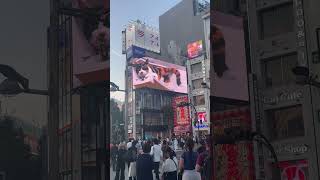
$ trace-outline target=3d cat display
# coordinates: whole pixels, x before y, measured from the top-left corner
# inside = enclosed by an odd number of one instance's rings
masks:
[[[212,25],[211,28],[211,36],[212,40],[211,43],[211,47],[213,63],[214,72],[216,73],[219,78],[220,78],[223,76],[224,72],[228,70],[229,69],[227,65],[226,64],[226,58],[225,45],[225,41],[224,36],[222,32],[219,28],[214,25]]]
[[[171,79],[171,76],[174,74],[176,77],[176,82],[179,87],[181,84],[181,79],[179,70],[175,69],[177,68],[172,68],[154,65],[155,64],[150,64],[148,58],[141,58],[133,62],[134,69],[136,73],[139,80],[143,81],[148,78],[153,76],[155,78],[159,81],[163,80],[163,82],[168,83],[170,83]]]

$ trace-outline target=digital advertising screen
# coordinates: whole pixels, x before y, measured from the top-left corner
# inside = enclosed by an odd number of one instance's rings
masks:
[[[211,96],[246,101],[248,101],[248,87],[247,76],[246,61],[245,46],[243,26],[243,18],[229,15],[214,11],[212,14],[210,38],[211,45],[210,50],[211,65],[210,66]]]
[[[140,58],[132,58],[130,62],[132,69],[133,87],[134,89],[145,88],[149,88],[175,92],[180,93],[187,93],[187,78],[186,67],[185,67],[162,61],[148,57],[144,57]]]
[[[203,49],[203,45],[202,40],[201,40],[188,44],[187,49],[188,58],[191,59],[198,57],[201,55],[202,55]]]
[[[72,46],[73,68],[73,88],[99,82],[107,81],[109,78],[109,44],[110,34],[109,30],[110,26],[109,19],[109,1],[101,0],[72,0],[72,7],[78,9],[89,11],[99,12],[99,11],[103,12],[100,17],[94,17],[90,16],[86,17],[81,17],[73,18],[72,23]]]
[[[197,112],[198,122],[194,127],[197,128],[201,129],[203,128],[207,128],[209,127],[209,123],[207,119],[207,115],[206,112]]]

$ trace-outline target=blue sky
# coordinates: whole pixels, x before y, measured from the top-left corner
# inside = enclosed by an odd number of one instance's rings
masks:
[[[121,40],[121,32],[130,20],[136,20],[138,19],[147,24],[158,28],[159,24],[158,18],[161,15],[181,1],[182,0],[111,0],[110,28],[110,59],[111,57],[110,65],[110,69],[111,81],[117,84],[123,90],[125,85],[124,82],[125,78],[124,74],[125,66],[125,56],[121,54],[122,49]],[[111,97],[124,101],[124,92],[114,92],[116,93],[111,93]]]

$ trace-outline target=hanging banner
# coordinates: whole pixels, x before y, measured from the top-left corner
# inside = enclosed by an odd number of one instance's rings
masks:
[[[228,144],[224,144],[216,145],[214,150],[215,154],[214,164],[215,180],[219,180],[223,179],[227,180],[231,180],[235,179],[240,180],[255,180],[254,162],[253,147],[252,142],[246,142],[242,141],[232,145]],[[240,108],[224,111],[211,113],[211,121],[213,132],[213,136],[216,137],[224,134],[224,130],[228,128],[238,128],[242,130],[247,130],[251,129],[251,116],[249,108]]]
[[[178,105],[179,104],[183,102],[188,102],[188,96],[179,96],[173,98],[172,106],[174,111],[174,133],[177,134],[186,133],[190,131],[190,124],[191,122],[189,108],[188,106],[182,107],[177,107]]]

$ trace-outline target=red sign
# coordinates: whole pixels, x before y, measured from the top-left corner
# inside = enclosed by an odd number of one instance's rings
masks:
[[[227,144],[219,145],[215,145],[215,156],[214,164],[215,180],[254,180],[255,178],[253,148],[252,142],[241,142],[234,145]],[[229,128],[233,127],[245,130],[251,128],[251,119],[250,112],[248,108],[241,108],[218,112],[214,112],[210,114],[212,118],[210,118],[214,136],[218,136],[223,134],[225,128]]]
[[[280,165],[281,171],[281,175],[282,179],[287,180],[308,180],[308,173],[307,167],[308,169],[308,164],[306,160],[296,160],[294,161],[290,161],[280,162],[279,167]]]
[[[203,47],[202,40],[201,40],[188,44],[187,48],[188,58],[190,59],[195,58],[201,55],[202,51],[203,51]]]
[[[188,102],[188,96],[178,96],[173,99],[173,104],[172,104],[174,115],[174,132],[178,134],[181,133],[185,133],[189,131],[190,131],[190,123],[189,108],[188,106],[182,107],[177,107],[177,105],[183,102]]]
[[[214,180],[255,180],[254,162],[253,147],[252,143],[238,143],[240,144],[232,145],[227,144],[219,145],[215,145],[215,159],[214,163],[215,171]]]

